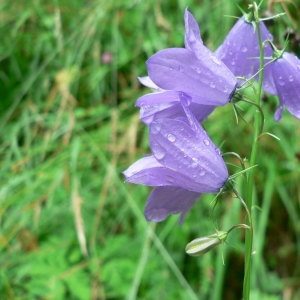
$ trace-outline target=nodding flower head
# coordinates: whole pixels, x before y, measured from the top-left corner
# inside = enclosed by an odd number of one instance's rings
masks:
[[[252,22],[248,21],[247,15],[245,15],[239,19],[230,31],[222,44],[215,52],[218,58],[222,60],[235,76],[249,78],[259,71],[260,62],[259,61],[260,54],[257,30],[255,26]],[[272,34],[271,36],[263,22],[260,22],[260,28],[262,41],[273,40]],[[264,52],[264,56],[272,56],[272,50],[269,44],[265,42]]]
[[[267,90],[272,94],[278,95],[280,103],[275,113],[274,118],[275,121],[280,121],[283,111],[284,105],[292,115],[298,119],[300,119],[300,60],[294,55],[290,53],[281,51],[275,50],[276,56],[279,52],[278,58],[276,60],[266,67],[266,72],[267,76],[265,80],[264,84],[271,88]]]
[[[143,184],[156,187],[151,194],[148,200],[145,210],[145,215],[148,220],[157,222],[163,220],[170,214],[181,213],[181,217],[180,222],[182,222],[185,214],[200,197],[204,193],[218,193],[227,181],[229,176],[227,168],[218,148],[213,143],[207,134],[192,114],[188,105],[189,100],[189,96],[182,93],[180,97],[186,116],[185,118],[175,119],[163,118],[152,122],[150,126],[150,146],[153,154],[145,157],[136,162],[124,172],[127,181],[139,184]]]
[[[191,101],[199,104],[215,106],[225,105],[230,101],[237,87],[237,80],[230,70],[217,57],[213,52],[203,45],[200,34],[199,28],[192,14],[185,10],[185,24],[186,28],[185,41],[185,48],[171,48],[160,51],[148,59],[147,64],[148,73],[150,78],[159,89],[183,92],[191,96]]]

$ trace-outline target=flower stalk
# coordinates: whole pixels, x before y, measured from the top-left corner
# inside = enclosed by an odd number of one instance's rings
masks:
[[[246,231],[245,242],[245,270],[243,286],[243,300],[249,300],[250,296],[250,292],[252,259],[253,233],[253,226],[251,218],[251,211],[253,199],[254,175],[254,168],[249,171],[248,180],[246,184],[246,201],[245,203],[248,208],[246,223],[251,227],[250,231]],[[264,49],[262,40],[261,36],[260,25],[259,27],[260,21],[258,17],[258,5],[254,2],[252,6],[253,11],[255,20],[259,44],[260,54],[260,71],[259,76],[258,87],[255,101],[260,107],[262,87],[263,77],[264,55]],[[253,140],[250,159],[250,167],[256,165],[257,160],[258,146],[258,140],[264,121],[258,115],[260,111],[256,111],[254,123],[254,131]]]

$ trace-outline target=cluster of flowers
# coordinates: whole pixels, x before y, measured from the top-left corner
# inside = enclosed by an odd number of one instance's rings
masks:
[[[252,13],[245,15],[239,19],[226,38],[224,42],[214,53],[205,47],[201,39],[199,27],[192,14],[186,8],[185,15],[185,48],[171,48],[160,51],[152,56],[147,62],[148,76],[139,78],[142,84],[155,91],[143,96],[137,100],[136,106],[140,107],[140,118],[150,129],[150,147],[153,154],[138,160],[125,171],[126,181],[155,187],[148,199],[145,209],[146,220],[157,222],[164,220],[168,215],[181,213],[180,224],[184,221],[184,216],[203,193],[218,193],[225,185],[229,177],[227,168],[218,148],[214,145],[210,138],[202,127],[201,122],[208,117],[216,107],[225,105],[231,101],[237,101],[240,94],[240,86],[244,78],[249,78],[255,75],[259,70],[259,44]],[[270,62],[264,69],[265,74],[263,84],[265,91],[279,96],[280,104],[275,114],[275,120],[280,121],[284,105],[291,114],[300,119],[300,61],[293,55],[285,52],[276,50],[271,43],[273,38],[261,21],[260,28],[262,40],[270,42],[264,44],[265,62]]]

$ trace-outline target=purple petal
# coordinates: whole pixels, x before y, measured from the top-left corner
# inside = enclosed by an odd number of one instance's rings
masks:
[[[173,179],[174,175],[176,176],[173,171],[168,169],[163,166],[157,161],[153,155],[151,155],[140,159],[133,164],[126,170],[122,173],[126,176],[126,182],[129,182],[137,184],[142,184],[150,186],[160,186],[173,185],[174,180]]]
[[[274,117],[274,121],[279,122],[281,120],[283,112],[283,105],[279,105],[275,112]]]
[[[163,50],[153,55],[147,62],[148,73],[150,77],[157,86],[165,90],[170,90],[184,92],[191,95],[193,102],[206,105],[224,105],[229,102],[235,90],[237,84],[237,80],[234,76],[224,64],[215,58],[213,54],[203,53],[205,54],[200,61],[191,50],[180,48],[173,48]]]
[[[273,95],[277,95],[277,92],[273,76],[272,68],[273,62],[264,67],[263,76],[263,81],[262,86],[264,91],[268,93]],[[256,76],[256,80],[258,81],[259,76]],[[265,64],[267,61],[268,60],[265,60]]]
[[[194,52],[197,57],[197,53],[201,53],[201,51],[204,47],[203,42],[200,35],[200,30],[198,25],[192,14],[186,8],[185,13],[185,32],[186,30],[185,37],[185,48],[190,50]]]
[[[186,116],[186,115],[179,100],[179,95],[177,92],[169,91],[163,91],[165,92],[154,93],[148,94],[139,98],[135,106],[141,107],[140,114],[140,118],[144,123],[148,125],[155,120],[161,118],[181,118]],[[203,105],[191,102],[190,104],[190,108],[198,121],[201,122],[205,120],[212,112],[216,108],[213,106]],[[174,102],[168,102],[172,100]]]
[[[300,120],[300,61],[297,57],[292,54],[285,52],[282,57],[273,62],[272,65],[273,77],[278,94],[281,105],[285,105],[288,111],[294,116]],[[276,114],[275,118],[278,118],[280,110]]]
[[[135,105],[138,107],[146,106],[150,106],[163,104],[176,101],[179,101],[179,97],[177,92],[173,91],[161,91],[163,92],[150,93],[143,96],[139,98],[138,99]]]
[[[148,221],[156,222],[160,222],[166,219],[168,215],[181,213],[180,224],[182,224],[186,213],[190,210],[193,205],[201,196],[201,194],[183,189],[182,188],[170,186],[171,187],[158,187],[153,190],[148,199],[145,209],[145,216]]]
[[[226,65],[233,73],[236,76],[242,76],[249,78],[256,73],[259,69],[259,56],[260,56],[257,32],[254,29],[252,24],[247,22],[244,16],[239,19],[230,31],[223,43],[215,52],[215,53]],[[272,35],[268,31],[263,23],[261,21],[260,25],[262,40],[273,40]],[[264,50],[266,56],[272,56],[272,48],[267,43]]]
[[[217,193],[222,187],[228,179],[228,171],[219,151],[199,124],[199,130],[195,131],[187,124],[181,120],[171,119],[159,119],[150,124],[150,146],[155,157],[166,168],[174,170],[179,177],[176,177],[176,185],[186,189],[201,193]],[[181,181],[178,179],[181,177],[188,178],[189,180]]]
[[[138,77],[139,80],[141,84],[142,84],[147,87],[155,90],[159,90],[158,86],[156,85],[155,84],[150,78],[149,76],[145,76],[143,77]]]

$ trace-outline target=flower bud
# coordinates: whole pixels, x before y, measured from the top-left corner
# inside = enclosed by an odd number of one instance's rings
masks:
[[[186,249],[186,253],[192,256],[199,256],[209,251],[213,248],[222,243],[226,241],[227,236],[227,232],[221,231],[219,231],[215,234],[213,234],[206,237],[201,237],[194,240],[187,244]]]

